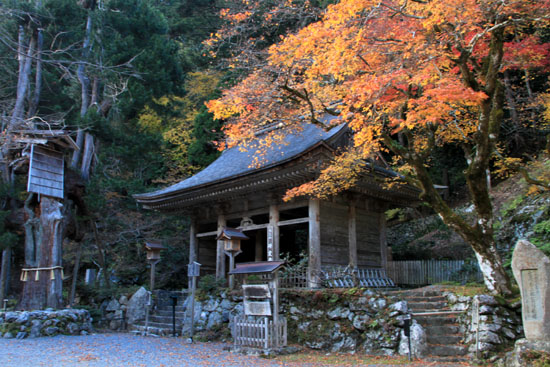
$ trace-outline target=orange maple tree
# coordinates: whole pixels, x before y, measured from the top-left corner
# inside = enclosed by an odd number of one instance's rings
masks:
[[[338,122],[345,121],[354,132],[354,145],[316,180],[291,190],[287,195],[331,195],[346,186],[332,184],[345,176],[356,178],[364,161],[381,151],[391,152],[395,158],[396,169],[400,169],[408,183],[421,189],[421,197],[459,234],[471,245],[479,262],[489,291],[506,295],[511,293],[510,283],[495,245],[493,229],[494,218],[487,178],[503,118],[504,104],[502,74],[506,68],[548,68],[548,46],[541,41],[533,29],[547,26],[550,15],[550,0],[506,0],[432,0],[343,0],[327,8],[324,18],[286,37],[270,48],[268,62],[259,66],[240,83],[224,92],[221,98],[207,103],[217,119],[227,119],[228,141],[234,144],[254,138],[250,128],[276,123],[293,128],[306,116],[312,123],[321,124],[319,116],[327,113],[339,116]],[[436,190],[427,166],[434,149],[450,143],[461,145],[468,163],[465,176],[477,219],[472,224],[451,209]]]

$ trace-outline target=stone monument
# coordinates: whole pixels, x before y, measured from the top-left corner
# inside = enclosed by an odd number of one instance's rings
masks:
[[[513,352],[508,355],[505,360],[505,366],[512,366],[516,367],[531,366],[533,362],[530,358],[534,355],[542,356],[543,355],[550,356],[550,258],[529,241],[520,239],[516,244],[512,258],[512,268],[514,276],[520,288],[522,304],[522,316],[525,338],[517,341]]]
[[[540,250],[536,246],[525,240],[519,240],[514,250],[512,260],[512,268],[514,276],[520,288],[522,303],[522,317],[525,335],[527,340],[541,340],[550,341],[550,259]]]

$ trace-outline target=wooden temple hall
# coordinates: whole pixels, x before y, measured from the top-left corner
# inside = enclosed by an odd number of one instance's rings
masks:
[[[217,160],[197,174],[169,187],[153,192],[136,195],[136,199],[144,208],[166,212],[179,212],[191,216],[189,260],[199,262],[206,273],[215,273],[218,278],[226,278],[229,271],[229,257],[224,254],[222,241],[217,241],[217,237],[225,227],[241,229],[248,239],[241,241],[241,252],[235,259],[236,263],[272,260],[280,260],[282,253],[296,259],[300,256],[308,256],[307,287],[319,287],[321,270],[340,266],[363,269],[384,269],[387,259],[386,229],[384,211],[393,206],[405,206],[416,200],[418,193],[412,189],[389,190],[380,186],[378,178],[396,175],[390,171],[376,167],[365,173],[356,187],[328,200],[298,198],[284,203],[282,198],[287,190],[314,179],[319,173],[322,162],[329,160],[337,149],[349,143],[350,137],[348,128],[343,124],[328,131],[307,123],[301,132],[287,135],[285,143],[270,147],[263,158],[261,168],[253,167],[254,149],[246,150],[235,147],[225,150]]]

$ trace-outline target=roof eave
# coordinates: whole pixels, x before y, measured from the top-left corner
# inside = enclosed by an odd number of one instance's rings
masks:
[[[255,170],[245,172],[217,180],[206,183],[169,192],[154,196],[151,196],[146,193],[144,194],[136,194],[132,195],[135,200],[146,207],[147,203],[156,202],[165,198],[177,196],[191,191],[200,190],[210,187],[214,187],[217,185],[223,184],[236,179],[254,175],[287,163],[298,158],[303,155],[308,153],[322,146],[332,152],[335,150],[326,141],[322,140],[303,151],[285,159],[262,167]]]

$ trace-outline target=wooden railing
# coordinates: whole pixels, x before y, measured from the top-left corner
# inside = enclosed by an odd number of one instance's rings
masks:
[[[234,344],[240,346],[244,346],[260,348],[270,348],[287,345],[287,323],[285,318],[280,318],[277,324],[274,324],[273,320],[266,318],[249,319],[248,317],[235,317],[233,325],[232,334],[234,340]]]
[[[386,270],[382,269],[368,268],[351,269],[347,267],[338,267],[324,268],[319,275],[318,281],[325,287],[334,288],[358,287],[377,288],[388,288],[397,285],[420,286],[450,281],[459,283],[478,282],[484,280],[477,264],[469,264],[462,260],[416,260],[414,261],[396,261],[388,262]],[[281,288],[308,288],[308,275],[306,269],[289,269],[281,272],[279,278],[279,284]]]
[[[355,287],[378,288],[387,288],[396,287],[391,278],[387,275],[384,269],[378,268],[357,268],[353,269],[346,266],[332,266],[323,268],[318,275],[317,283],[327,288],[348,288]],[[308,274],[306,269],[293,269],[282,272],[279,279],[281,288],[308,288]]]
[[[308,288],[308,275],[306,269],[300,269],[298,270],[290,270],[282,272],[279,279],[279,284],[281,288]]]
[[[463,260],[416,260],[414,261],[393,261],[387,263],[387,275],[398,285],[427,285],[449,281],[462,283],[483,281],[482,275],[477,264],[468,264]]]

